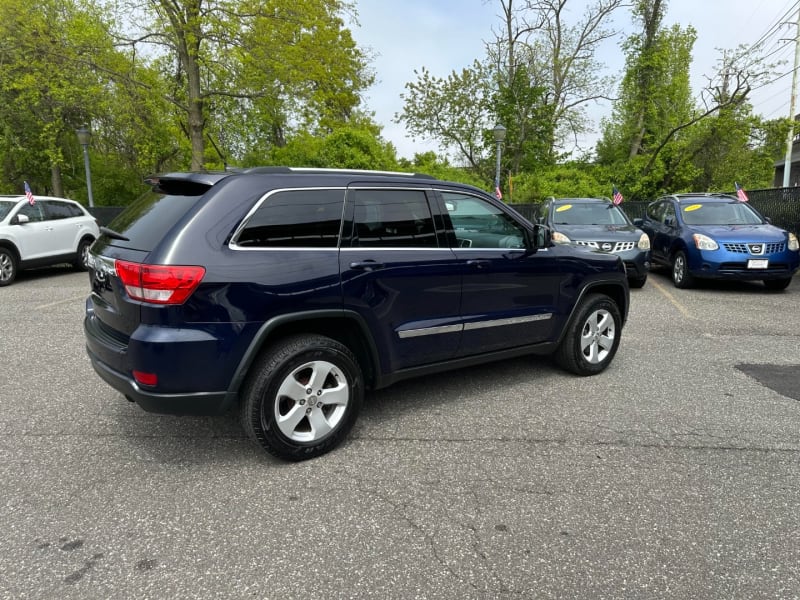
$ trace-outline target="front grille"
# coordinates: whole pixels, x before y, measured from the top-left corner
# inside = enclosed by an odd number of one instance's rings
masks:
[[[723,243],[723,247],[730,252],[748,254],[757,254],[750,251],[750,246],[754,245],[760,245],[764,247],[764,252],[757,255],[779,253],[784,251],[786,246],[785,242],[775,242],[773,243]]]
[[[575,241],[575,244],[603,250],[608,252],[615,253],[624,252],[632,249],[636,246],[636,242],[614,242],[580,241]],[[604,244],[610,244],[611,249],[602,248]]]

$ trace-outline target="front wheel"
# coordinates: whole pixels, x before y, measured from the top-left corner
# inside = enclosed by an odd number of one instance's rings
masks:
[[[687,256],[682,250],[675,253],[672,262],[672,279],[675,287],[682,289],[688,288],[693,285],[694,279],[689,270]]]
[[[364,388],[362,373],[356,358],[346,346],[332,339],[317,335],[299,335],[282,340],[267,350],[254,365],[243,391],[240,412],[241,423],[248,436],[259,443],[270,453],[285,460],[298,461],[313,458],[332,450],[346,437],[356,420],[363,400]]]
[[[555,355],[556,362],[565,369],[581,376],[593,375],[602,372],[611,362],[619,346],[622,323],[621,313],[616,303],[604,294],[591,294],[585,298],[566,330]]]
[[[6,286],[12,284],[17,275],[18,265],[16,257],[12,251],[4,247],[0,247],[0,286]]]
[[[786,289],[790,285],[792,278],[783,278],[781,279],[764,280],[763,282],[766,289],[774,291],[780,291]]]

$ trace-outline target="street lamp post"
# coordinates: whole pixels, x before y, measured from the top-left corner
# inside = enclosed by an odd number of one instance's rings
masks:
[[[84,159],[86,177],[88,193],[88,202],[90,208],[94,207],[92,188],[90,166],[88,148],[91,138],[91,132],[86,125],[85,125],[75,130],[80,144],[82,146]]]
[[[506,136],[507,131],[505,127],[498,123],[493,129],[494,138],[496,143],[496,162],[495,185],[495,193],[498,198],[501,198],[500,187],[501,157],[501,146]]]

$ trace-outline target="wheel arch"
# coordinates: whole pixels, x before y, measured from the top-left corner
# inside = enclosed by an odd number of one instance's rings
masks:
[[[365,322],[357,312],[342,310],[319,310],[314,311],[282,315],[265,322],[254,337],[235,373],[228,390],[229,401],[239,397],[239,393],[257,358],[275,341],[291,335],[306,334],[314,334],[323,335],[344,344],[357,358],[365,380],[366,387],[371,387],[377,377],[378,353]]]
[[[602,294],[607,296],[613,300],[619,308],[622,319],[621,327],[627,320],[630,301],[630,297],[627,286],[617,280],[602,280],[589,283],[582,288],[573,305],[562,329],[555,343],[559,345],[565,336],[569,326],[586,297],[591,294]]]
[[[79,246],[82,242],[87,241],[91,244],[95,242],[97,238],[91,233],[90,232],[86,232],[79,238],[78,243]]]
[[[689,256],[688,247],[684,239],[678,238],[674,240],[670,248],[669,255],[669,259],[672,263],[677,252],[682,251],[687,257],[687,261]]]
[[[21,258],[19,251],[15,244],[12,241],[4,239],[0,239],[0,247],[8,250],[13,253],[15,259],[19,262]]]

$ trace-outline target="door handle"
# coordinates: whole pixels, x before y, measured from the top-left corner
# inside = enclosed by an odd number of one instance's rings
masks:
[[[355,269],[367,271],[374,271],[372,270],[382,269],[385,265],[382,263],[377,262],[373,260],[365,260],[363,261],[355,261],[350,263],[350,268]]]
[[[471,259],[473,260],[468,260],[466,264],[469,266],[472,266],[476,268],[481,269],[487,268],[490,264],[490,260],[480,259]]]

